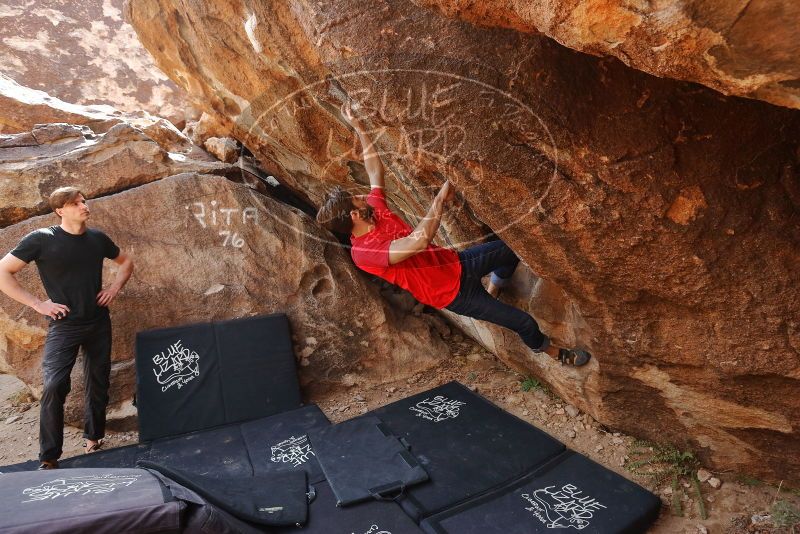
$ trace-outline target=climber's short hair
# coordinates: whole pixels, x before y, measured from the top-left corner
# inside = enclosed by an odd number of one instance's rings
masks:
[[[351,193],[340,186],[335,186],[327,195],[324,203],[319,210],[316,218],[317,222],[326,228],[334,232],[348,235],[352,233],[353,223],[350,212],[356,208],[353,202]]]

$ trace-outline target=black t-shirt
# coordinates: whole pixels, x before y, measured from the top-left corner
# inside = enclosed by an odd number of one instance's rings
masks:
[[[63,304],[71,308],[65,319],[71,322],[86,322],[95,320],[108,314],[108,308],[97,305],[97,294],[102,290],[102,268],[104,258],[115,259],[121,251],[108,236],[101,231],[94,229],[87,229],[85,233],[78,235],[69,234],[59,226],[52,226],[34,231],[24,237],[16,247],[11,251],[12,255],[27,263],[35,261],[47,295],[54,303]]]

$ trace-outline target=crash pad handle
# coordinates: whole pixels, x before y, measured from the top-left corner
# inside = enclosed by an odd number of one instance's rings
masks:
[[[405,488],[405,484],[401,481],[398,480],[390,483],[374,487],[368,490],[374,499],[384,501],[392,501],[396,500],[404,494]]]

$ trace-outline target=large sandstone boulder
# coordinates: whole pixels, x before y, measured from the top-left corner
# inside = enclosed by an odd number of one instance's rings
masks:
[[[446,221],[445,241],[460,248],[481,240],[490,228],[508,242],[536,276],[520,271],[520,289],[505,295],[532,312],[558,343],[590,347],[596,359],[584,370],[562,368],[525,349],[510,333],[472,321],[464,325],[511,367],[546,378],[559,394],[606,425],[649,438],[689,444],[714,466],[800,483],[800,396],[800,279],[798,149],[800,114],[755,101],[727,97],[693,84],[656,78],[611,61],[568,50],[546,37],[501,29],[481,29],[405,2],[276,2],[143,0],[126,4],[126,14],[158,64],[258,157],[264,168],[315,205],[334,182],[360,188],[367,178],[337,109],[347,97],[374,132],[389,168],[389,197],[412,223],[423,213],[444,175],[454,180],[466,203]]]
[[[121,13],[122,0],[83,0],[79,2],[40,0],[4,0],[0,8],[0,71],[25,86],[44,91],[57,98],[77,104],[106,104],[125,112],[146,111],[168,119],[182,128],[185,117],[185,94],[153,65],[152,59],[139,42],[130,25],[123,20]]]
[[[524,32],[541,32],[571,48],[596,55],[613,56],[630,66],[658,76],[698,82],[724,93],[758,99],[793,108],[800,108],[800,5],[796,0],[697,0],[652,2],[613,0],[567,0],[545,1],[507,0],[496,1],[454,0],[413,0],[417,5],[435,7],[446,15],[469,21],[477,25],[508,28]]]
[[[190,155],[167,151],[143,131],[121,121],[103,134],[95,134],[88,127],[61,123],[36,125],[30,132],[0,136],[0,228],[49,211],[47,200],[50,192],[61,186],[78,185],[88,198],[94,198],[187,171],[221,174],[237,174],[236,170],[220,162],[195,159]]]
[[[135,262],[135,274],[112,306],[113,336],[111,417],[125,415],[135,387],[134,356],[135,333],[139,330],[282,311],[290,317],[301,382],[306,392],[363,381],[384,381],[412,375],[435,364],[438,359],[448,357],[448,348],[431,327],[420,318],[395,312],[378,294],[378,288],[355,273],[346,251],[307,215],[224,178],[188,172],[89,202],[92,226],[105,230]],[[39,361],[46,331],[45,320],[30,309],[0,295],[0,370],[17,375],[37,393],[41,386]],[[58,223],[53,215],[35,217],[0,231],[0,250],[9,250],[20,238],[33,229]],[[17,275],[22,284],[30,290],[43,295],[36,271],[31,265]],[[75,387],[68,404],[69,420],[81,420],[81,387]],[[114,265],[106,261],[106,283],[114,276]],[[83,382],[77,369],[72,383],[77,386]]]
[[[170,152],[189,153],[195,158],[202,157],[201,150],[186,136],[167,120],[144,111],[122,112],[108,105],[94,105],[84,106],[65,102],[44,92],[22,86],[0,73],[0,130],[6,134],[26,132],[41,124],[62,123],[85,125],[94,133],[104,133],[117,124],[125,123],[141,130],[157,143],[165,150]]]

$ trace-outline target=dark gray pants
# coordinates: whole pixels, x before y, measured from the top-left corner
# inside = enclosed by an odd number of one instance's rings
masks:
[[[47,334],[42,362],[44,383],[40,406],[40,460],[54,460],[59,458],[63,451],[64,402],[71,388],[70,375],[80,348],[84,351],[83,369],[85,380],[85,399],[84,438],[94,440],[104,437],[109,385],[111,338],[111,325],[109,316],[105,316],[91,323],[74,325],[65,320],[51,322]]]

